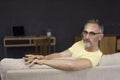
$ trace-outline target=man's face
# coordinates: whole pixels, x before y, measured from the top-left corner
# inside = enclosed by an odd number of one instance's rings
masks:
[[[97,24],[93,23],[87,23],[89,24],[85,25],[85,27],[82,33],[83,36],[83,40],[85,44],[85,47],[89,47],[96,46],[97,45],[98,47],[98,41],[101,40],[101,39],[103,36],[102,32],[101,34],[100,31],[99,26]]]

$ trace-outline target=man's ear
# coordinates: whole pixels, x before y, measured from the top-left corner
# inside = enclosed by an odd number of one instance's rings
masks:
[[[101,40],[103,38],[104,34],[102,34],[104,33],[100,34],[99,40]]]

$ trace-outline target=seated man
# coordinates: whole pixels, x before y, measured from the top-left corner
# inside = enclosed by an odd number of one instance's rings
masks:
[[[71,46],[71,47],[64,51],[63,52],[55,53],[48,55],[45,56],[41,55],[25,55],[24,60],[22,60],[26,62],[24,63],[30,67],[34,66],[34,64],[45,65],[47,65],[54,68],[64,70],[81,70],[83,69],[92,67],[97,65],[102,55],[102,53],[99,49],[98,44],[99,44],[99,40],[101,40],[103,36],[103,27],[100,23],[99,20],[96,20],[92,19],[87,21],[84,27],[84,29],[82,33],[82,40],[77,42]],[[8,66],[8,65],[4,65],[3,62],[7,63],[11,63],[9,65],[14,66],[10,68],[14,68],[14,67],[18,68],[22,68],[22,67],[19,67],[21,66],[23,66],[18,64],[14,65],[16,64],[14,62],[19,59],[11,59],[13,60],[8,59],[4,59],[2,60],[1,61],[1,67],[2,65],[1,70],[3,67],[6,68],[9,68],[4,66],[7,66]],[[66,59],[57,59],[55,58],[59,58],[62,57],[73,57],[77,59],[68,60]],[[15,66],[17,66],[20,66],[18,67]],[[4,69],[6,70],[8,69]]]
[[[55,68],[63,70],[79,70],[95,66],[97,65],[102,55],[102,52],[100,51],[98,46],[99,40],[101,40],[103,36],[103,26],[98,22],[100,21],[96,20],[92,19],[93,20],[87,20],[89,21],[85,24],[84,29],[82,33],[83,38],[82,41],[80,41],[76,42],[73,46],[62,52],[51,54],[46,56],[38,55],[25,55],[25,58],[24,59],[26,63],[26,65],[33,66],[34,64],[47,65],[52,67]],[[55,59],[53,58],[57,58],[60,57],[74,57],[77,59],[73,60],[69,60],[59,59]]]

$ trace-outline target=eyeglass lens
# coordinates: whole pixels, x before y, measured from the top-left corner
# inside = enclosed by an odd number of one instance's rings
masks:
[[[85,35],[90,34],[88,35],[92,35],[101,34],[99,33],[91,32],[83,31],[82,33]]]

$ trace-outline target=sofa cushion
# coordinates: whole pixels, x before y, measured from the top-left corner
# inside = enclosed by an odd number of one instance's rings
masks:
[[[22,59],[17,59],[9,58],[5,58],[1,60],[0,65],[0,71],[1,69],[6,71],[9,70],[13,70],[26,69],[32,69],[30,68],[35,69],[33,68],[37,69],[36,68],[38,69],[39,68],[43,68],[47,69],[52,67],[45,65],[38,65],[36,64],[31,67],[28,66],[24,64],[24,60]]]
[[[31,67],[30,68],[27,64],[26,66],[23,59],[6,58],[5,58],[1,60],[0,65],[0,71],[1,69],[6,71],[9,70],[13,70],[26,69],[41,69],[46,68],[44,69],[53,68],[47,65],[40,65],[36,64]],[[74,59],[76,58],[68,57],[64,57],[62,58],[54,58],[57,59],[71,59],[69,60]]]
[[[120,65],[120,52],[118,52],[116,53],[107,55],[103,55],[99,63],[99,66],[114,65]]]

